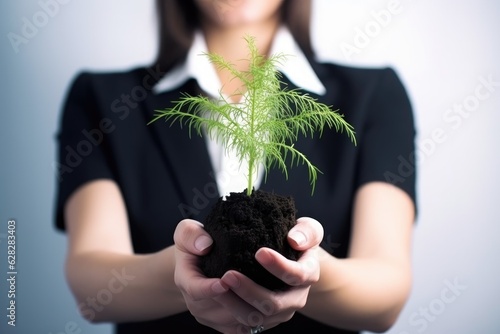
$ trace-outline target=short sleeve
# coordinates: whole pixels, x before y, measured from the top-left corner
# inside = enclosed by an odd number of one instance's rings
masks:
[[[91,74],[82,73],[78,75],[71,85],[63,106],[62,115],[57,135],[57,160],[54,165],[56,172],[55,224],[57,229],[65,230],[64,207],[67,200],[76,189],[85,183],[97,179],[114,179],[109,163],[109,157],[107,137],[112,129],[111,120],[105,117],[100,113],[95,92],[93,91]]]
[[[415,149],[415,139],[416,133],[412,108],[406,91],[396,73],[391,69],[384,69],[373,91],[373,95],[368,102],[366,120],[363,125],[362,134],[359,143],[360,156],[358,172],[358,186],[373,181],[388,182],[400,188],[410,196],[416,206],[416,178]]]

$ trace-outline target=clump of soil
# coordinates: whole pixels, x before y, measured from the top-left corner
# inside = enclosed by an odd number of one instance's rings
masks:
[[[297,260],[300,253],[289,246],[287,239],[287,233],[296,223],[296,211],[294,202],[291,197],[286,197],[259,190],[254,190],[251,196],[246,195],[246,191],[239,193],[232,193],[224,199],[220,198],[214,206],[204,222],[205,230],[210,234],[214,241],[211,252],[200,258],[200,267],[207,277],[222,277],[227,270],[236,270],[244,274],[257,283],[271,290],[285,290],[288,285],[262,267],[255,259],[255,252],[262,247],[269,247],[279,252],[287,258],[293,260]]]

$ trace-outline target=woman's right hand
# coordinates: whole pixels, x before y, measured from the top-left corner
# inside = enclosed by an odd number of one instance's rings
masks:
[[[242,319],[237,319],[233,316],[232,312],[215,300],[223,296],[225,300],[230,299],[240,300],[219,278],[207,278],[201,271],[198,266],[198,257],[207,253],[213,241],[206,231],[203,229],[203,225],[196,221],[187,219],[181,221],[177,226],[174,233],[175,251],[175,273],[174,277],[175,283],[183,295],[188,309],[198,322],[223,333],[248,333],[248,329],[252,324],[241,323]],[[248,304],[238,301],[237,303],[248,307],[248,313],[256,312],[255,308]]]

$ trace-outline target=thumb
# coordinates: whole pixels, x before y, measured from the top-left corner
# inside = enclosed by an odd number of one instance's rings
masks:
[[[321,242],[323,238],[324,231],[322,225],[316,220],[312,218],[306,217],[302,217],[297,220],[297,224],[289,231],[288,235],[288,239],[290,244],[294,249],[302,251],[318,246]]]
[[[184,219],[178,223],[174,233],[174,241],[175,245],[180,251],[189,253],[197,255],[202,255],[207,253],[213,241],[209,234],[204,230],[203,225],[199,222],[194,220],[188,219]]]

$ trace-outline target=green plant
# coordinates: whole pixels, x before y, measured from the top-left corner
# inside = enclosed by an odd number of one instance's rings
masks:
[[[351,125],[335,110],[306,94],[301,93],[295,89],[283,89],[280,74],[275,67],[286,58],[281,54],[267,58],[259,54],[253,37],[244,38],[248,44],[250,65],[248,71],[238,71],[235,66],[216,54],[206,54],[211,62],[220,69],[229,71],[233,77],[240,80],[244,85],[246,91],[240,103],[230,103],[221,92],[219,101],[205,96],[193,96],[185,95],[178,101],[174,101],[174,106],[164,110],[156,110],[154,118],[150,123],[162,118],[173,123],[177,121],[188,126],[190,137],[193,129],[201,136],[204,126],[208,135],[222,143],[227,150],[234,149],[239,160],[247,159],[248,165],[247,176],[248,180],[247,195],[251,195],[253,187],[253,173],[260,163],[264,163],[266,174],[272,166],[277,165],[288,179],[287,158],[291,158],[290,165],[302,163],[308,166],[309,178],[313,193],[319,169],[311,163],[306,156],[294,147],[294,143],[300,134],[312,137],[317,131],[321,135],[325,126],[335,127],[337,131],[345,131],[355,144],[355,134]]]

